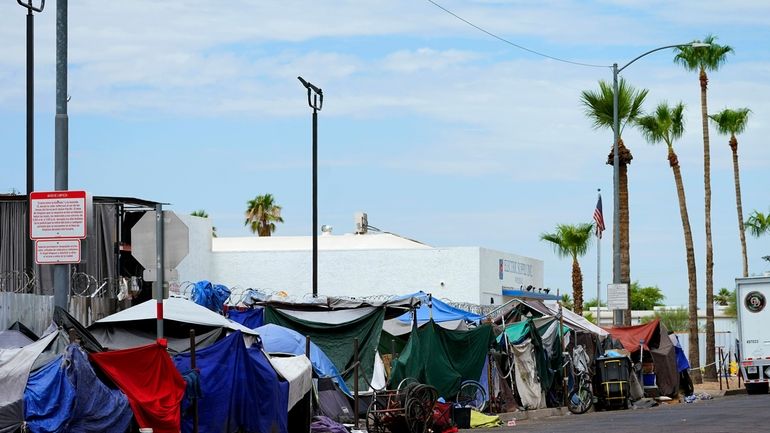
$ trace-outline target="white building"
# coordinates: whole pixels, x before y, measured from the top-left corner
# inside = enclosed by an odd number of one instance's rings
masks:
[[[420,290],[431,293],[436,297],[477,304],[500,304],[509,299],[505,294],[526,286],[543,287],[544,261],[514,254],[478,247],[459,247],[437,248],[392,234],[378,233],[334,235],[326,233],[318,237],[318,295],[362,297],[366,296],[407,294]],[[260,289],[267,292],[283,291],[297,297],[312,293],[312,236],[211,238],[211,221],[206,219],[179,215],[190,229],[190,254],[178,265],[179,281],[196,281],[204,279],[230,287]]]

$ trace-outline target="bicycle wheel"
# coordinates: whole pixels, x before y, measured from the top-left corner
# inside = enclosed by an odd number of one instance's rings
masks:
[[[590,389],[586,385],[581,385],[578,389],[572,390],[568,396],[567,402],[568,408],[573,414],[583,414],[591,408],[593,404],[593,395]]]
[[[486,403],[487,398],[485,391],[479,382],[471,380],[462,383],[457,395],[455,402],[465,407],[472,407],[478,411],[482,411]]]

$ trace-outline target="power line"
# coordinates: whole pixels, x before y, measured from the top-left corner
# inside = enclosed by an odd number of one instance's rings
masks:
[[[611,66],[603,65],[590,64],[572,61],[556,57],[533,50],[515,43],[497,35],[467,20],[441,5],[433,0],[426,0],[430,3],[468,25],[496,39],[520,49],[531,53],[540,56],[561,62],[581,66],[599,68],[608,68]]]

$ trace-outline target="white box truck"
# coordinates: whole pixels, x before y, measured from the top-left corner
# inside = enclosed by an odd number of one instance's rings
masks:
[[[767,394],[770,380],[770,307],[768,303],[770,299],[770,276],[762,277],[736,278],[736,294],[739,330],[740,369],[745,382],[746,389],[749,394]]]

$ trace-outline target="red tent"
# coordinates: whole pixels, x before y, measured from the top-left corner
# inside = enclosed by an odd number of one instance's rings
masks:
[[[634,326],[610,328],[605,328],[611,335],[614,339],[619,340],[625,349],[632,353],[639,351],[640,347],[640,340],[644,340],[644,346],[645,350],[650,350],[648,345],[651,340],[658,329],[659,319],[655,319],[648,323]]]
[[[151,428],[157,433],[180,433],[180,406],[185,390],[185,382],[177,370],[163,345],[156,343],[147,346],[110,352],[94,353],[89,355],[92,361],[100,367],[127,396],[135,417],[140,427]]]

